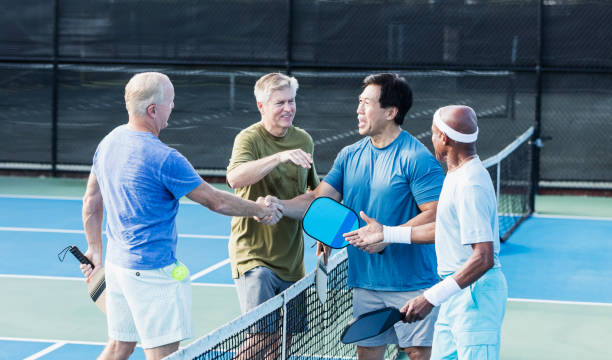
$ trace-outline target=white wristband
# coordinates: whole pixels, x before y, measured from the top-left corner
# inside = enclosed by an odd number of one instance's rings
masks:
[[[383,243],[396,243],[411,244],[411,232],[412,226],[383,226]]]
[[[424,296],[432,305],[437,306],[444,302],[453,295],[459,292],[461,289],[457,283],[452,276],[447,276],[444,280],[427,290],[423,294]]]

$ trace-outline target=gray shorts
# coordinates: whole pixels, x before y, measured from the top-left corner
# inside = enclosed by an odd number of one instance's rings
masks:
[[[262,266],[258,266],[248,271],[237,279],[234,279],[236,286],[241,309],[242,313],[244,314],[290,287],[294,282],[285,281],[280,278],[269,268]]]
[[[437,318],[439,307],[434,307],[431,313],[423,320],[415,322],[411,324],[407,323],[399,322],[382,334],[378,336],[358,342],[356,345],[366,347],[374,347],[389,344],[397,344],[401,347],[411,347],[416,346],[431,347],[433,339],[434,327]],[[422,294],[426,289],[422,289],[413,291],[401,292],[368,290],[359,288],[353,288],[353,315],[356,317],[364,313],[386,307],[391,306],[401,309],[409,300]]]
[[[237,279],[234,279],[236,286],[240,305],[242,313],[244,314],[290,287],[295,282],[285,281],[280,278],[269,268],[262,266],[258,266],[248,271]],[[306,315],[305,300],[303,294],[301,294],[287,304],[287,325],[289,333],[294,333],[302,331],[306,329]],[[250,331],[261,332],[272,332],[276,331],[276,325],[274,325],[279,316],[279,310],[275,314],[271,314],[265,321],[261,321],[266,325],[259,325]]]

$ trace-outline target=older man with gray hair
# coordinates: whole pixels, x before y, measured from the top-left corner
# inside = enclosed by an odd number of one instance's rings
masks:
[[[474,110],[467,106],[451,105],[436,110],[433,118],[432,139],[437,159],[446,163],[448,167],[438,204],[435,224],[412,227],[386,227],[371,219],[366,227],[344,235],[354,246],[362,247],[381,242],[393,242],[421,244],[430,243],[435,239],[435,246],[438,263],[438,273],[443,280],[419,296],[408,301],[401,311],[406,313],[404,321],[411,322],[423,319],[435,306],[441,306],[435,327],[431,359],[498,359],[500,355],[500,335],[507,297],[507,284],[501,269],[499,254],[500,247],[496,195],[490,176],[477,155],[475,145],[478,134],[477,118]]]
[[[175,219],[179,208],[179,199],[185,196],[216,212],[233,216],[258,216],[271,225],[282,216],[277,208],[242,199],[224,191],[217,190],[204,182],[184,156],[160,141],[159,134],[168,124],[169,117],[174,107],[174,87],[166,75],[155,72],[134,74],[125,87],[125,100],[129,118],[128,123],[115,128],[100,143],[96,151],[83,202],[82,216],[88,245],[85,255],[96,266],[80,265],[87,282],[102,266],[102,224],[104,208],[107,214],[106,291],[106,306],[109,342],[98,359],[127,359],[139,340],[148,360],[160,359],[177,350],[180,341],[192,337],[191,298],[191,286],[188,269],[176,258],[177,232]]]

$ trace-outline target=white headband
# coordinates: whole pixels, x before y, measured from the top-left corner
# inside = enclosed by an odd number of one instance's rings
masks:
[[[440,114],[440,108],[435,113],[433,117],[433,121],[440,131],[446,134],[450,138],[455,141],[463,143],[472,143],[477,140],[478,132],[478,126],[475,132],[471,134],[467,134],[461,133],[453,129],[442,121]]]

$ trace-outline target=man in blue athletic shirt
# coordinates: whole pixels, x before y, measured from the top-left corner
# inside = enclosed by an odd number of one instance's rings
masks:
[[[366,137],[342,149],[326,177],[314,191],[286,201],[280,201],[285,208],[284,215],[295,218],[301,218],[308,204],[316,197],[326,196],[343,201],[349,207],[361,213],[364,220],[371,216],[386,225],[394,226],[403,224],[412,225],[429,223],[435,220],[437,202],[444,178],[440,165],[424,145],[400,127],[412,103],[412,92],[405,79],[395,74],[383,73],[365,77],[357,111],[359,133]],[[401,307],[410,299],[421,294],[427,289],[437,283],[435,250],[433,245],[388,244],[382,243],[366,247],[364,252],[352,246],[348,248],[349,269],[348,274],[348,285],[353,288],[353,312],[355,316],[387,306]],[[387,344],[399,344],[411,359],[429,359],[437,311],[433,310],[424,321],[413,324],[399,323],[381,335],[357,343],[359,359],[382,359]],[[318,253],[329,250],[319,246]]]
[[[85,256],[96,266],[82,265],[81,269],[88,282],[102,266],[102,225],[104,209],[107,216],[106,236],[108,240],[105,266],[106,286],[106,305],[109,342],[98,359],[127,359],[133,351],[136,343],[140,341],[148,360],[162,358],[178,349],[179,342],[192,336],[191,305],[191,286],[188,271],[176,258],[177,232],[175,220],[179,206],[179,199],[184,196],[222,214],[236,216],[259,216],[267,224],[275,223],[282,216],[278,208],[264,206],[215,189],[203,181],[185,157],[159,140],[159,132],[166,127],[174,105],[174,88],[168,77],[162,73],[138,73],[130,79],[125,89],[125,100],[129,118],[128,123],[115,128],[100,143],[96,151],[84,198],[82,215],[88,246]]]

